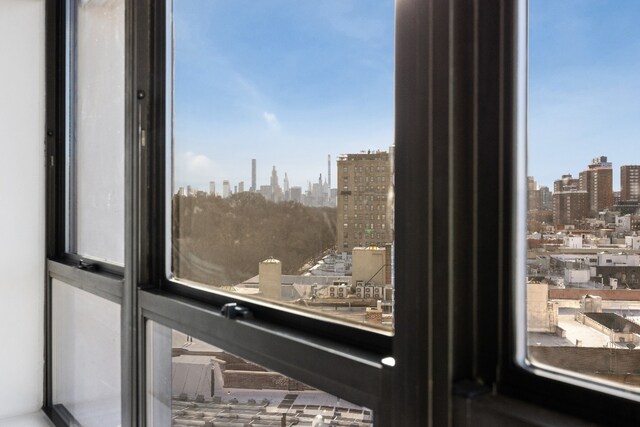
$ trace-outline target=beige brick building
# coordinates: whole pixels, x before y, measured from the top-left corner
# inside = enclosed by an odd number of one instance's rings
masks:
[[[337,232],[337,251],[351,252],[354,247],[382,246],[393,241],[393,171],[392,156],[387,152],[377,151],[375,152],[342,155],[338,158],[337,165],[338,169]]]

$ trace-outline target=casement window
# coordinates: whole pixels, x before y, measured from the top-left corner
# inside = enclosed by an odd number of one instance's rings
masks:
[[[638,163],[636,146],[627,142],[637,126],[629,114],[638,109],[636,100],[627,96],[638,83],[629,73],[636,67],[633,40],[640,39],[636,24],[640,8],[631,2],[567,3],[538,0],[529,2],[528,27],[528,156],[527,257],[526,292],[518,294],[517,317],[517,354],[524,367],[543,378],[585,388],[592,394],[602,394],[608,401],[622,395],[632,409],[622,420],[626,422],[638,421],[636,403],[640,398],[640,389],[635,381],[636,347],[623,332],[636,329],[635,309],[639,307],[633,286],[618,286],[617,279],[604,278],[579,259],[587,254],[601,253],[605,264],[627,263],[626,259],[637,255],[617,255],[623,248],[614,242],[624,242],[624,236],[613,228],[606,232],[594,225],[609,211],[615,211],[613,193],[620,188],[617,179],[622,166]],[[555,216],[540,203],[541,188],[561,179],[566,172],[580,174],[580,190],[586,191],[597,211],[564,218]],[[543,222],[553,228],[554,239],[565,240],[559,244],[560,257],[549,252],[550,232],[539,241],[529,239],[532,232],[544,232]],[[572,135],[583,133],[580,144],[582,154],[563,155],[563,151],[570,150]],[[561,260],[561,268],[552,270],[542,261],[545,256]],[[553,396],[571,386],[555,384],[548,387]],[[571,204],[554,193],[560,212]],[[560,160],[557,169],[548,155]],[[580,236],[578,244],[570,243],[574,235]],[[624,267],[604,267],[622,270],[632,271]],[[553,126],[548,120],[551,115],[555,117]]]
[[[302,425],[333,421],[375,426],[464,425],[470,419],[509,421],[523,406],[500,404],[503,397],[555,412],[551,419],[569,415],[601,423],[638,422],[638,405],[628,393],[536,364],[525,350],[525,266],[527,2],[523,1],[293,1],[238,2],[170,0],[48,0],[47,7],[47,238],[45,410],[58,425],[169,425],[173,417],[212,423],[219,417]],[[372,172],[384,174],[378,210],[384,211],[381,226],[345,221],[348,185],[338,178],[338,155],[353,156],[354,183],[370,182]],[[362,195],[354,197],[353,211],[374,210],[365,206]],[[332,270],[332,274],[314,276],[310,268]],[[384,152],[390,159],[383,166],[373,161]],[[217,183],[223,187],[220,197],[208,192]],[[349,236],[364,250],[355,252]],[[585,405],[600,410],[585,413]],[[524,416],[534,426],[537,418]]]

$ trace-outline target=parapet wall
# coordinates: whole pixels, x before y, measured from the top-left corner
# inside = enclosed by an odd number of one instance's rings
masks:
[[[610,289],[590,289],[570,288],[568,289],[549,289],[549,299],[555,299],[560,300],[564,299],[579,300],[582,296],[587,295],[600,296],[603,300],[626,301],[640,301],[640,290],[632,290],[618,289],[614,290]]]
[[[534,363],[538,362],[556,367],[586,374],[604,373],[611,374],[631,374],[640,375],[640,350],[635,350],[611,348],[565,347],[528,346],[530,358]]]
[[[224,370],[223,375],[225,388],[260,389],[288,390],[293,391],[313,390],[314,389],[300,382],[291,379],[275,372],[243,371]]]

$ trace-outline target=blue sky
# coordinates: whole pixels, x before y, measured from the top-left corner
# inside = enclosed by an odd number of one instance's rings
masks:
[[[368,0],[174,0],[175,51],[175,158],[177,187],[189,184],[206,190],[209,180],[215,180],[220,191],[223,178],[250,187],[251,158],[257,158],[258,185],[268,183],[272,166],[276,165],[281,181],[287,171],[292,185],[304,186],[326,172],[326,156],[331,153],[334,186],[336,181],[335,159],[338,154],[371,149],[387,149],[393,142],[393,2]],[[553,181],[567,172],[577,176],[595,156],[606,155],[614,166],[614,190],[619,188],[619,165],[640,163],[640,150],[636,149],[640,126],[640,2],[636,0],[533,0],[529,1],[529,172],[542,185],[553,186]]]
[[[308,181],[316,181],[321,172],[326,177],[328,153],[332,156],[332,184],[336,182],[335,158],[339,154],[378,149],[386,150],[393,142],[393,64],[394,6],[392,1],[346,0],[224,0],[174,0],[175,76],[174,114],[176,187],[189,185],[208,190],[208,181],[214,180],[220,193],[223,179],[230,179],[232,186],[242,180],[249,189],[251,178],[251,159],[256,157],[258,185],[268,184],[273,164],[277,167],[281,183],[287,171],[291,185],[306,187]]]
[[[540,185],[547,185],[552,189],[553,181],[568,172],[576,177],[595,156],[606,155],[613,164],[614,174],[614,190],[619,190],[619,166],[626,164],[640,164],[640,2],[636,0],[529,0],[529,142],[528,149],[529,175],[533,175]]]

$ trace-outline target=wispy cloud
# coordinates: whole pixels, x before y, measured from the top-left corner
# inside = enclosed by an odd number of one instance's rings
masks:
[[[276,131],[280,130],[281,126],[278,120],[278,119],[274,113],[266,112],[267,111],[263,112],[263,117],[265,121],[270,129]]]

